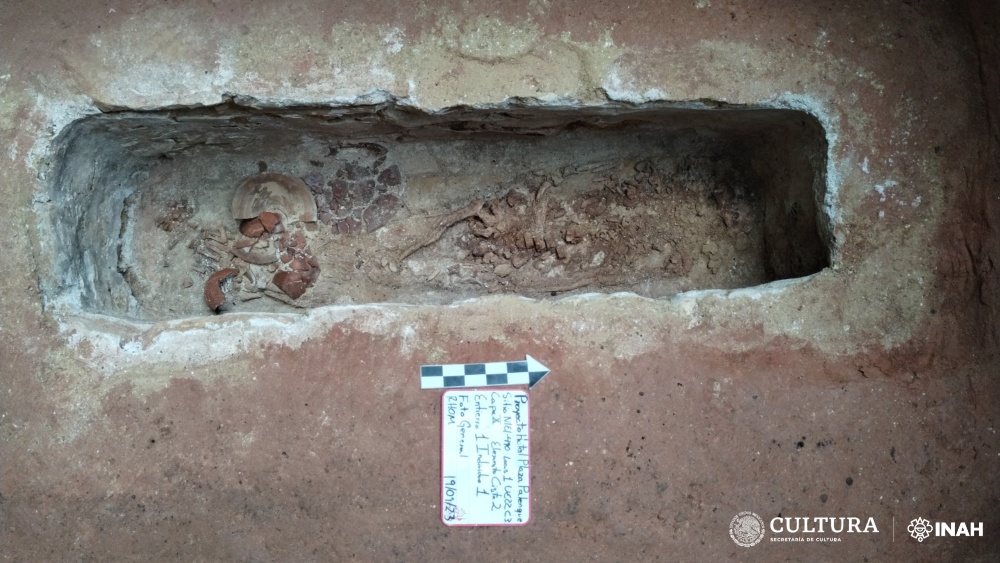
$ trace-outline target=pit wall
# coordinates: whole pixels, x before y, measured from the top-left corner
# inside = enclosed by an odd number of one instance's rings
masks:
[[[780,336],[838,354],[905,343],[936,306],[928,293],[936,274],[933,241],[948,203],[943,186],[959,187],[970,156],[965,126],[975,121],[975,94],[957,86],[970,61],[962,49],[936,49],[921,36],[947,41],[963,36],[944,25],[928,30],[915,18],[897,33],[816,27],[804,12],[786,33],[786,23],[739,24],[740,12],[680,3],[672,8],[705,24],[665,38],[640,22],[664,9],[659,3],[638,5],[628,21],[606,26],[600,14],[580,18],[560,8],[533,4],[493,16],[441,7],[424,9],[401,24],[389,16],[344,10],[309,19],[292,34],[262,43],[256,31],[276,28],[295,15],[266,4],[235,12],[229,8],[162,7],[131,13],[126,9],[93,16],[93,31],[57,49],[44,50],[38,63],[59,61],[59,72],[22,73],[5,71],[5,122],[12,138],[9,153],[16,167],[6,173],[16,201],[33,203],[21,220],[32,226],[19,251],[39,258],[59,255],[58,240],[49,237],[47,186],[53,181],[56,139],[77,119],[103,111],[139,111],[233,103],[266,111],[299,106],[337,107],[391,103],[432,113],[450,107],[493,108],[511,104],[569,107],[662,103],[697,108],[720,104],[801,110],[815,117],[827,135],[826,189],[819,208],[826,221],[831,268],[809,279],[807,284],[783,282],[744,290],[690,292],[651,306],[661,323],[678,328],[697,326],[711,340],[747,326],[758,327],[757,335],[741,342],[750,347]],[[111,341],[126,333],[188,330],[189,321],[153,325],[92,318],[71,295],[46,309],[74,342],[109,331]],[[205,318],[198,326],[212,326],[234,336],[244,329],[236,319]],[[59,280],[59,267],[42,259],[28,280]],[[6,41],[33,44],[21,31],[15,31]],[[312,312],[293,321],[309,333]],[[550,304],[537,306],[539,314],[557,314]],[[186,21],[184,27],[163,26],[163,21]],[[210,32],[219,27],[241,30],[231,34]],[[377,315],[383,306],[362,308]],[[788,37],[783,43],[759,37]],[[942,109],[940,98],[954,101]]]

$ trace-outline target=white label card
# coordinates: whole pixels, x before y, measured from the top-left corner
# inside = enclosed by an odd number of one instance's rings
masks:
[[[530,517],[530,460],[528,395],[526,391],[510,389],[470,389],[445,391],[442,402],[442,521],[448,526],[514,526],[527,524]]]

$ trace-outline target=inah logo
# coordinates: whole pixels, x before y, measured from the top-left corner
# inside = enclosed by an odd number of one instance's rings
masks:
[[[920,517],[912,520],[907,528],[913,538],[921,542],[928,537],[929,537],[933,529],[930,521]]]
[[[921,517],[912,520],[907,528],[913,538],[921,542],[932,535],[936,537],[951,537],[962,536],[969,537],[976,536],[983,537],[984,533],[984,526],[983,522],[946,522],[941,521],[933,522]]]
[[[750,547],[755,545],[760,542],[764,535],[764,523],[760,516],[750,511],[744,511],[736,515],[731,522],[730,527],[730,535],[734,542],[743,547]]]

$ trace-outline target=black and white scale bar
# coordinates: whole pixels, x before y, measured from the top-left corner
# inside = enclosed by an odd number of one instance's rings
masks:
[[[527,354],[524,361],[457,364],[425,365],[421,367],[421,389],[461,388],[472,387],[527,385],[531,388],[548,373],[549,369]]]

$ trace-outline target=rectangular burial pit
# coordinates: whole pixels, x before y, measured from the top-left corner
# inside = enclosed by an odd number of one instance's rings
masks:
[[[816,273],[828,264],[828,226],[818,209],[825,192],[826,139],[814,117],[794,110],[737,108],[683,109],[667,105],[581,108],[509,107],[498,109],[454,108],[432,114],[390,105],[331,108],[252,109],[225,104],[214,108],[99,114],[72,123],[58,139],[47,209],[54,273],[42,283],[47,297],[76,303],[84,311],[142,320],[164,320],[229,311],[276,312],[329,305],[376,303],[440,304],[502,292],[544,299],[580,292],[629,292],[658,299],[691,289],[734,289]]]

